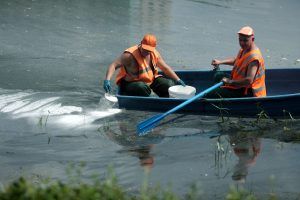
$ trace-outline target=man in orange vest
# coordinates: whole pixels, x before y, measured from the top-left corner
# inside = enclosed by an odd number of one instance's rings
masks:
[[[157,40],[155,36],[151,34],[146,34],[139,45],[136,45],[125,50],[123,54],[119,57],[109,66],[107,70],[106,75],[103,86],[106,92],[111,92],[110,80],[116,69],[120,69],[116,77],[116,84],[119,86],[121,94],[133,96],[149,96],[152,90],[160,97],[169,97],[168,88],[174,85],[174,83],[179,84],[185,86],[185,84],[176,74],[169,65],[167,65],[156,49]],[[158,74],[158,68],[161,69],[168,78]]]
[[[247,97],[261,97],[266,96],[265,75],[265,69],[264,60],[261,53],[259,49],[254,42],[254,32],[252,28],[248,26],[242,28],[238,31],[238,35],[239,43],[241,48],[238,53],[237,57],[230,58],[223,60],[214,59],[211,64],[213,65],[216,70],[220,64],[231,65],[233,66],[230,76],[224,74],[226,73],[218,72],[215,75],[215,82],[224,81],[224,86],[217,89],[210,93],[206,95],[206,98],[224,98]]]

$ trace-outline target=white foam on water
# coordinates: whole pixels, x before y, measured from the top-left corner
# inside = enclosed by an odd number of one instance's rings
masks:
[[[69,128],[74,127],[80,128],[82,125],[86,124],[90,124],[92,121],[89,116],[81,115],[83,114],[79,114],[73,115],[75,114],[71,114],[67,115],[57,116],[51,117],[51,119],[49,121],[50,124],[53,124]]]
[[[59,99],[59,97],[51,97],[49,98],[38,100],[34,102],[30,103],[27,105],[13,112],[15,114],[21,113],[28,112],[36,110],[40,111],[42,107],[46,105]]]
[[[29,101],[25,101],[21,100],[20,101],[16,101],[8,104],[8,105],[2,107],[4,108],[0,109],[0,111],[5,113],[8,112],[12,112],[18,109],[23,107],[24,106],[29,103]]]
[[[15,94],[4,94],[0,95],[0,109],[2,109],[8,105],[8,104],[18,101],[23,98],[30,95],[29,93],[19,92]],[[0,91],[1,93],[1,89]]]
[[[22,98],[23,97],[30,95],[30,93],[20,92],[13,94],[1,94],[0,97],[0,103],[9,101]]]
[[[117,114],[121,112],[121,109],[107,109],[109,110],[101,111],[94,111],[88,112],[84,114],[82,113],[74,115],[74,114],[59,116],[61,117],[57,117],[51,120],[51,124],[52,123],[63,125],[69,127],[75,127],[79,128],[83,126],[81,125],[89,125],[97,119],[103,118]]]
[[[121,109],[109,109],[105,111],[95,111],[89,112],[89,115],[97,118],[102,118],[113,115],[113,114],[117,114],[121,112]]]
[[[62,97],[49,97],[38,99],[36,97],[43,93],[27,92],[18,92],[13,94],[12,91],[5,91],[5,93],[0,95],[0,114],[5,113],[11,116],[11,119],[26,118],[36,125],[40,118],[47,118],[47,124],[55,125],[57,126],[69,128],[79,128],[84,125],[84,127],[91,125],[93,121],[97,119],[107,117],[121,112],[121,109],[115,109],[101,108],[106,110],[96,111],[85,111],[82,107],[69,105],[63,105],[59,102]],[[0,93],[4,93],[2,89],[0,87]]]
[[[77,112],[82,112],[82,108],[81,107],[73,106],[62,106],[61,103],[57,103],[59,104],[52,104],[48,105],[48,104],[43,106],[43,103],[42,106],[38,108],[33,110],[28,110],[30,109],[26,108],[26,112],[22,111],[23,112],[19,113],[14,112],[14,118],[33,117],[53,116],[58,116],[72,113]]]

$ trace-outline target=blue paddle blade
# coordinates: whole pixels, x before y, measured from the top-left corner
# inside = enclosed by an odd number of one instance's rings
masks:
[[[165,117],[165,115],[163,114],[157,114],[146,120],[145,120],[138,124],[137,129],[138,135],[141,136],[147,134],[147,132],[154,128],[159,121]]]

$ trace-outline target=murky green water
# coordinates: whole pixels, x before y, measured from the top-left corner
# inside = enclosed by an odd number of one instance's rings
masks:
[[[268,68],[300,67],[299,59],[300,35],[299,16],[300,2],[296,0],[281,1],[277,0],[267,0],[256,2],[228,0],[200,1],[195,0],[165,1],[121,1],[97,0],[79,1],[74,0],[60,1],[7,1],[0,2],[0,179],[1,184],[5,184],[22,175],[37,180],[46,177],[57,179],[66,179],[66,168],[70,162],[78,163],[85,162],[84,179],[89,180],[89,175],[105,173],[108,165],[113,165],[122,185],[132,191],[138,190],[143,182],[145,170],[150,172],[149,179],[151,185],[158,183],[165,185],[172,184],[172,188],[179,194],[183,194],[191,183],[198,183],[205,197],[212,199],[222,198],[232,184],[242,186],[263,196],[273,191],[283,198],[296,199],[299,195],[300,164],[298,159],[300,132],[299,120],[285,120],[277,122],[267,120],[257,123],[255,119],[234,119],[221,123],[218,117],[172,115],[150,134],[145,137],[136,137],[135,127],[138,122],[153,115],[153,113],[120,110],[103,99],[102,83],[107,66],[126,48],[139,42],[144,34],[150,32],[158,36],[158,48],[167,63],[175,69],[210,69],[210,60],[215,57],[222,58],[236,54],[239,48],[236,38],[236,33],[242,25],[250,25],[255,29],[256,41],[264,56]]]

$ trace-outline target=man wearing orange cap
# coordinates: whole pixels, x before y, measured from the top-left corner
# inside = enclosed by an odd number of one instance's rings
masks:
[[[220,64],[231,65],[233,66],[230,77],[224,73],[217,72],[215,75],[215,82],[224,81],[224,86],[217,89],[210,93],[205,96],[207,98],[223,98],[248,97],[261,97],[266,96],[265,75],[265,69],[264,60],[261,53],[259,49],[254,42],[254,32],[252,28],[248,26],[242,28],[238,31],[238,35],[239,43],[241,48],[238,53],[236,57],[230,58],[224,60],[220,60],[214,59],[211,64],[217,69]]]
[[[169,65],[167,65],[156,49],[157,40],[155,36],[151,34],[146,34],[139,45],[136,45],[125,50],[123,54],[114,61],[108,68],[104,82],[103,88],[107,92],[111,92],[110,80],[116,69],[120,69],[116,77],[116,84],[119,86],[121,94],[133,96],[148,96],[151,94],[151,90],[161,97],[169,97],[168,88],[174,85],[174,83],[179,84],[185,86],[185,84],[176,74]],[[162,76],[158,74],[158,68],[161,69],[168,78]]]

